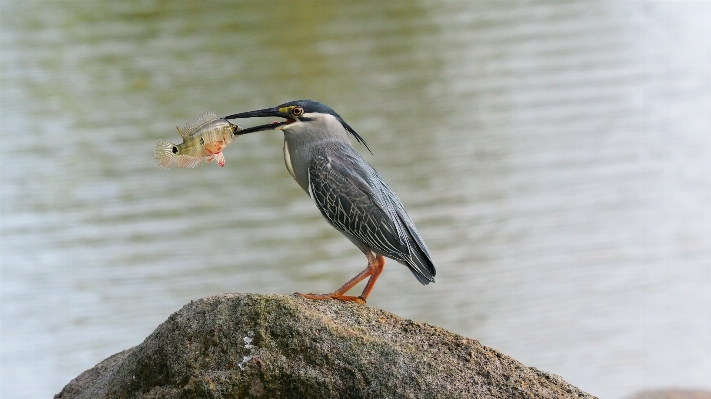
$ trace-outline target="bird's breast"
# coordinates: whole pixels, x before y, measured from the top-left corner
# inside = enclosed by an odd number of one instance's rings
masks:
[[[284,146],[283,148],[285,164],[287,169],[293,178],[296,180],[296,176],[294,170],[291,159],[290,151],[287,140],[284,140]]]

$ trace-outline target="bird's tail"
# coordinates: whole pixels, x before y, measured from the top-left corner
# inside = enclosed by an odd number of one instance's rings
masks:
[[[177,162],[178,158],[177,151],[177,147],[173,144],[164,140],[158,140],[156,144],[154,149],[155,157],[158,161],[161,166],[165,168],[169,168],[173,163]]]
[[[426,285],[435,282],[436,269],[426,249],[418,246],[415,246],[412,250],[410,258],[406,263],[409,269],[422,285]]]
[[[403,221],[409,236],[408,251],[410,255],[405,262],[408,267],[421,284],[424,285],[435,282],[434,278],[436,274],[436,270],[427,247],[416,228],[409,218],[405,216],[404,212],[397,212]]]
[[[400,255],[399,261],[407,266],[422,285],[426,285],[435,282],[434,278],[436,274],[436,270],[426,245],[409,216],[399,202],[396,208],[396,213],[403,228],[398,234],[404,241],[400,241],[407,247],[403,249],[405,253]]]

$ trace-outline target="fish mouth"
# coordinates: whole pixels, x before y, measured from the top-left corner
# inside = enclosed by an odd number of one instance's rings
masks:
[[[293,118],[276,107],[272,108],[250,111],[226,116],[222,119],[234,119],[260,117],[277,117],[282,118],[285,120],[278,121],[274,121],[270,123],[243,129],[238,132],[235,132],[235,135],[241,135],[261,131],[279,129],[280,127],[288,125],[297,121],[297,120]]]

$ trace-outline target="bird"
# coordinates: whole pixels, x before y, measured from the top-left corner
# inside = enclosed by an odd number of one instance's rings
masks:
[[[372,153],[365,140],[333,109],[319,102],[311,100],[295,100],[274,107],[228,115],[222,119],[265,117],[283,118],[270,123],[236,131],[236,135],[272,130],[282,130],[284,137],[283,151],[286,169],[303,190],[312,198],[320,212],[331,225],[349,239],[367,258],[367,267],[332,293],[326,294],[296,294],[312,300],[334,299],[365,304],[384,267],[386,257],[405,265],[422,285],[433,283],[436,271],[432,258],[424,241],[400,200],[391,187],[351,144],[350,135]],[[360,296],[344,295],[365,278],[369,278]]]

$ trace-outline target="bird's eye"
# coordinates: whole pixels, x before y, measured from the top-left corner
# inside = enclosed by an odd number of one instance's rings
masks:
[[[304,111],[305,110],[301,107],[297,106],[292,109],[292,114],[297,117],[303,115]]]
[[[172,148],[172,152],[175,154],[177,154],[178,150],[176,146],[173,146]]]
[[[202,136],[200,139],[200,144],[203,145],[204,143],[204,139]]]

